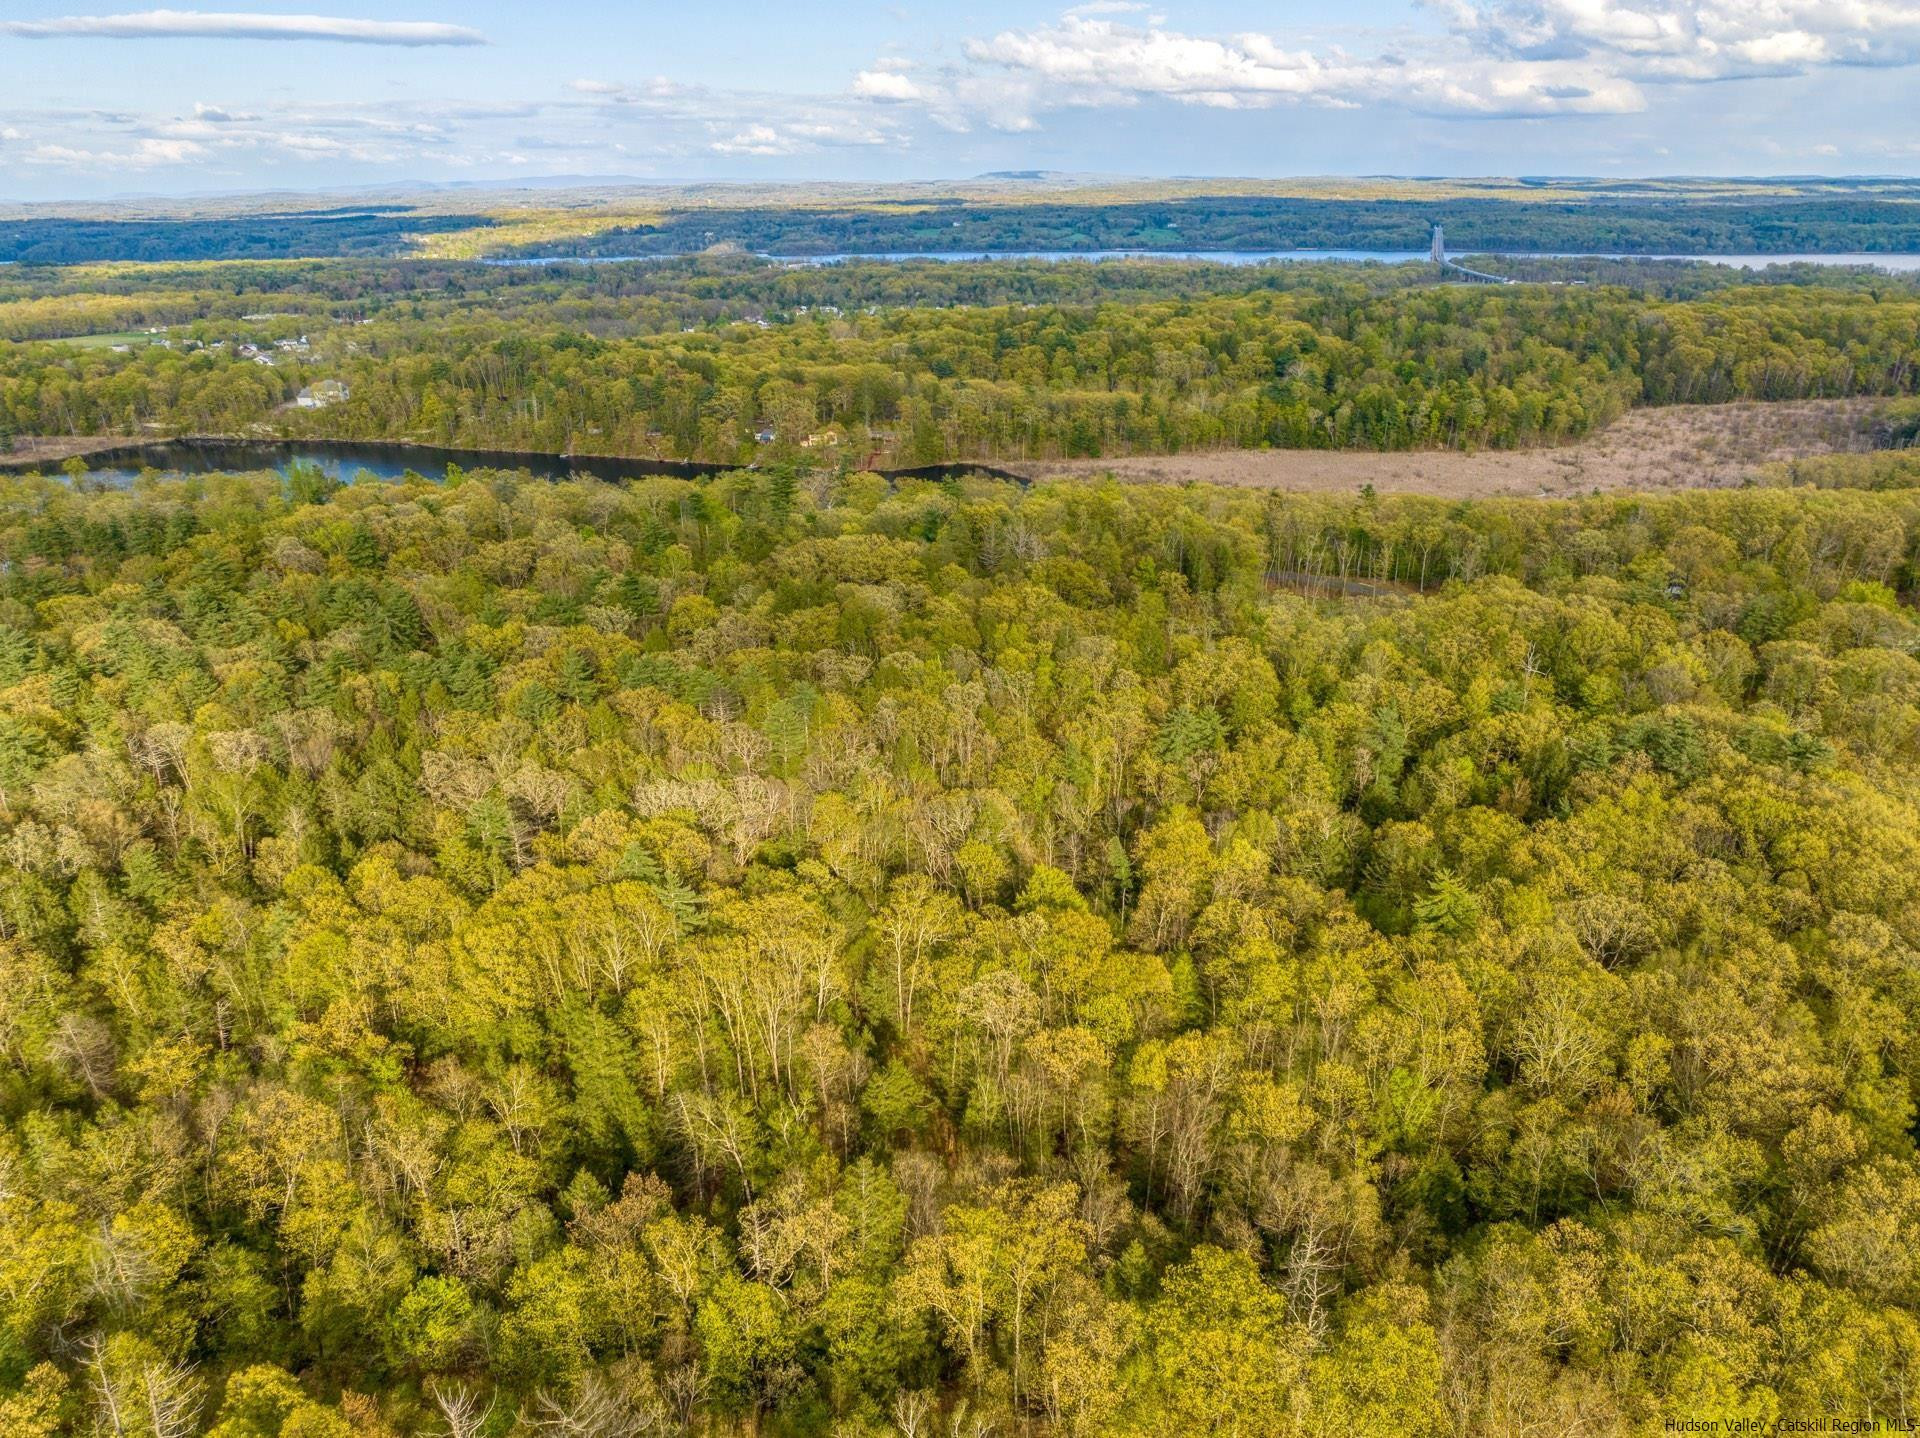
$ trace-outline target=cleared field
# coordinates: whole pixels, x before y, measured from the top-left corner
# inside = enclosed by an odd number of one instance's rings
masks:
[[[1471,453],[1444,451],[1389,453],[1295,450],[1246,450],[1007,465],[1034,478],[1110,474],[1122,480],[1157,483],[1206,483],[1302,491],[1351,491],[1370,483],[1377,491],[1420,493],[1447,497],[1566,496],[1601,490],[1657,490],[1739,486],[1767,463],[1819,454],[1871,448],[1870,420],[1885,401],[1851,399],[1634,409],[1608,429],[1577,444],[1558,448]]]
[[[128,436],[48,436],[18,435],[8,441],[0,437],[0,471],[12,471],[40,467],[56,469],[67,460],[77,457],[84,458],[92,454],[126,445],[131,442]]]
[[[73,336],[57,337],[47,342],[83,349],[99,349],[122,345],[137,347],[153,343],[159,336],[142,331],[125,331]]]

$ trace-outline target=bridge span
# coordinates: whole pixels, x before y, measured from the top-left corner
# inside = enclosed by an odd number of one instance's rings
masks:
[[[1454,279],[1467,283],[1486,284],[1512,284],[1516,282],[1510,278],[1471,269],[1450,260],[1441,260],[1440,267],[1443,272],[1443,278]]]
[[[1515,282],[1509,278],[1471,269],[1447,258],[1443,226],[1437,222],[1432,225],[1430,261],[1442,271],[1442,278],[1466,283],[1489,284],[1510,284]]]

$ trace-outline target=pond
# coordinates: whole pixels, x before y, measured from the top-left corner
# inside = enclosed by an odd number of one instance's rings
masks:
[[[199,438],[140,444],[99,451],[89,457],[88,477],[96,483],[125,486],[146,470],[183,474],[270,470],[285,474],[296,466],[313,467],[342,483],[364,476],[392,482],[411,472],[436,482],[444,479],[450,464],[465,470],[488,468],[530,472],[534,477],[559,482],[579,475],[615,482],[655,476],[702,479],[738,470],[743,466],[717,463],[524,451],[449,448],[401,443],[342,441],[256,441]],[[1024,484],[1025,478],[984,464],[951,464],[878,471],[888,479],[941,479],[962,474],[978,474]],[[38,466],[49,473],[60,470],[58,463]],[[0,468],[22,469],[25,465],[0,463]]]

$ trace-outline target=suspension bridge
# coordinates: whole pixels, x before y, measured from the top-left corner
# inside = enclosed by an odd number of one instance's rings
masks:
[[[1444,233],[1442,225],[1436,222],[1432,228],[1430,259],[1442,272],[1442,278],[1447,281],[1477,284],[1511,284],[1515,282],[1509,278],[1472,269],[1449,259],[1446,253]]]

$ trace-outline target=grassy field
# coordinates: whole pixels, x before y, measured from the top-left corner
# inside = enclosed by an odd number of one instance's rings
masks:
[[[83,349],[106,349],[119,345],[140,346],[154,343],[161,336],[143,331],[122,331],[53,338],[47,342]]]

